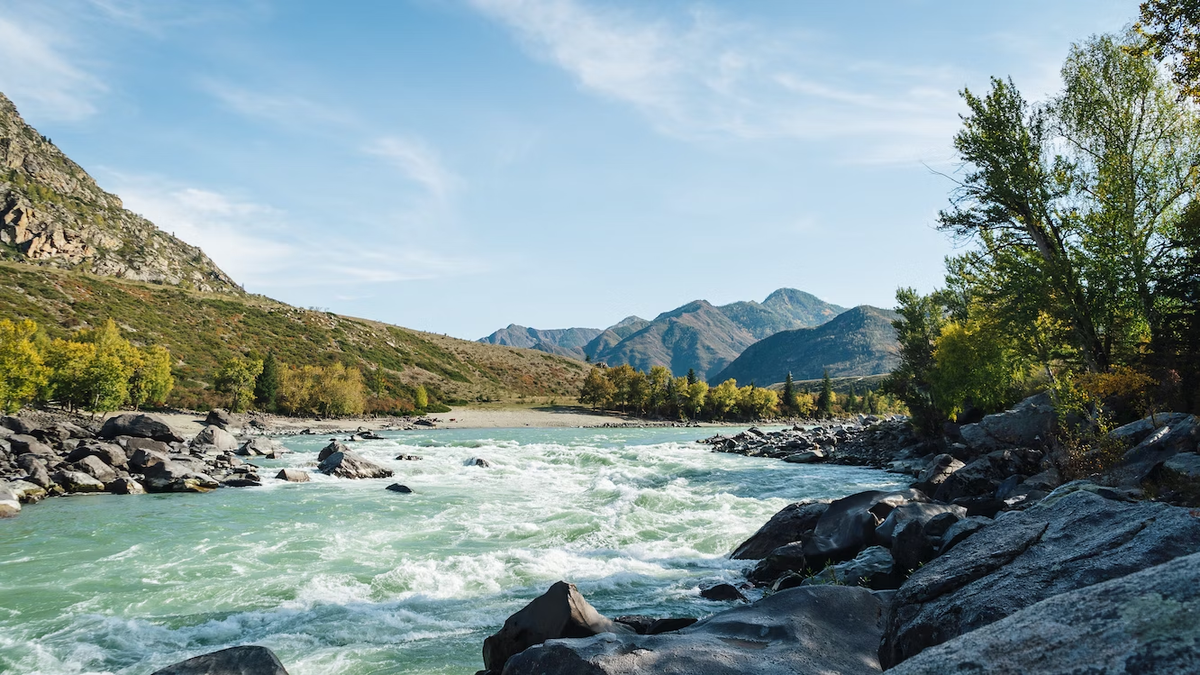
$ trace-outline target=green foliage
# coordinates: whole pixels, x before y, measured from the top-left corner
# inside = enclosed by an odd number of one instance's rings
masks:
[[[214,386],[217,391],[230,395],[229,409],[234,412],[244,412],[254,400],[254,386],[263,369],[263,360],[234,357],[224,362],[218,371],[214,380]]]
[[[792,373],[788,371],[781,394],[780,411],[786,414],[795,414],[799,411],[796,399],[796,393]]]
[[[816,401],[816,411],[817,415],[823,418],[829,418],[833,417],[835,410],[836,398],[828,372],[826,371],[823,377],[821,391]]]
[[[136,410],[146,403],[162,407],[174,386],[174,378],[171,372],[171,356],[169,350],[160,345],[155,345],[145,352],[142,361],[135,369],[130,381],[130,402]]]
[[[605,368],[596,367],[590,370],[585,380],[579,396],[579,403],[590,405],[595,409],[603,407],[612,400],[616,392],[616,387],[609,378],[605,376]]]
[[[277,401],[281,380],[281,368],[273,350],[264,358],[262,370],[256,379],[254,389],[254,402],[260,409],[271,412],[275,411],[277,407]]]
[[[1153,55],[1156,59],[1166,62],[1172,71],[1175,83],[1179,86],[1182,93],[1200,102],[1200,3],[1195,0],[1148,0],[1140,4],[1140,18],[1135,27],[1147,40],[1136,53]]]
[[[729,379],[712,388],[708,391],[707,407],[712,418],[725,420],[738,403],[738,390],[736,380]]]
[[[47,371],[43,364],[43,360],[32,339],[37,331],[37,325],[31,321],[25,320],[14,322],[3,318],[0,322],[0,411],[11,413],[15,412],[23,405],[33,400],[47,381]]]
[[[1022,357],[993,322],[977,319],[970,319],[963,322],[950,321],[943,325],[935,343],[933,368],[928,374],[934,405],[940,413],[951,420],[971,408],[984,413],[996,412],[1017,401],[1024,392],[1023,387],[1029,367],[1028,359]]]
[[[901,364],[884,383],[884,388],[898,397],[909,409],[913,425],[920,433],[931,436],[939,432],[946,417],[936,404],[932,374],[936,364],[934,354],[935,347],[946,321],[944,301],[933,295],[923,296],[910,288],[900,288],[896,294],[900,318],[894,322],[901,353]]]
[[[418,411],[424,411],[428,408],[430,403],[427,391],[423,385],[418,385],[415,391],[414,399],[414,403]]]
[[[347,368],[338,362],[325,367],[317,366],[289,367],[281,369],[281,379],[277,402],[280,412],[295,415],[344,416],[362,414],[365,407],[364,387],[361,372],[356,368]]]

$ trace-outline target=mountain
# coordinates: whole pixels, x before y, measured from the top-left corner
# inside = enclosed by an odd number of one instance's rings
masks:
[[[629,316],[616,324],[606,329],[599,335],[589,342],[584,348],[585,355],[590,358],[594,358],[597,354],[610,349],[634,333],[649,325],[649,321],[636,316]]]
[[[574,359],[522,349],[471,342],[332,313],[298,308],[244,291],[200,250],[164,233],[148,221],[122,208],[120,199],[100,189],[88,174],[22,120],[10,101],[0,93],[0,319],[32,319],[49,338],[68,337],[76,330],[114,320],[128,339],[139,346],[162,344],[171,350],[176,385],[167,404],[191,408],[209,407],[226,402],[210,388],[221,362],[235,356],[273,352],[288,366],[327,365],[335,361],[359,368],[381,409],[393,410],[397,401],[411,400],[417,385],[424,385],[433,400],[445,402],[508,400],[532,396],[569,399],[577,395],[589,367]],[[580,345],[600,332],[577,336]]]
[[[761,339],[784,330],[821,325],[846,310],[841,307],[827,303],[808,293],[794,289],[782,288],[772,293],[760,304],[754,301],[733,303],[719,307],[721,312],[757,339]]]
[[[83,169],[68,158],[49,140],[23,121],[12,102],[0,93],[0,259],[88,272],[95,274],[230,294],[242,294],[241,288],[200,250],[162,231],[147,220],[123,208],[121,199],[101,189]]]
[[[512,324],[477,341],[482,343],[532,349],[583,360],[585,356],[585,346],[604,331],[599,329],[589,328],[575,328],[542,330]]]
[[[888,373],[899,364],[899,346],[891,322],[899,316],[891,311],[863,305],[844,312],[828,322],[817,327],[783,331],[755,343],[747,348],[725,368],[708,379],[713,384],[732,378],[743,384],[754,382],[762,386],[782,382],[790,371],[796,381],[821,378],[827,369],[831,377],[861,376]]]

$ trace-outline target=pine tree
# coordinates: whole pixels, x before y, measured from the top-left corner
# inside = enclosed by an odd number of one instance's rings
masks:
[[[276,411],[281,376],[279,364],[273,352],[269,352],[263,363],[262,371],[256,379],[254,394],[255,401],[260,409],[270,412]]]
[[[824,370],[822,389],[817,401],[817,413],[820,417],[829,418],[833,416],[833,410],[836,400],[828,370]]]
[[[690,368],[687,375],[687,380],[689,387],[697,382],[697,377],[695,373],[694,369]]]
[[[795,394],[793,378],[790,370],[787,374],[782,392],[782,400],[780,404],[781,409],[786,414],[794,413],[796,408],[795,399]]]

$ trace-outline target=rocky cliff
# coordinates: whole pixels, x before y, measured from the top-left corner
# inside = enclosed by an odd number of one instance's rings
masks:
[[[121,199],[101,189],[81,167],[68,158],[47,138],[25,123],[10,100],[0,93],[0,258],[140,281],[179,286],[204,291],[240,294],[242,289],[196,246],[191,246],[158,229],[153,223],[123,208]]]

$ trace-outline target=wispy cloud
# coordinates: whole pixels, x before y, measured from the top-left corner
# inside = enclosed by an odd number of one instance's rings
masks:
[[[409,179],[423,186],[432,195],[440,200],[445,200],[460,183],[459,178],[445,168],[436,150],[420,139],[387,136],[379,138],[365,148],[366,153],[383,158]]]
[[[43,119],[79,120],[96,112],[95,100],[108,89],[99,78],[80,65],[69,51],[70,40],[66,35],[40,24],[0,17],[0,75],[0,89],[16,102],[25,113]]]
[[[872,141],[870,152],[858,154],[857,161],[903,161],[947,154],[946,141],[958,124],[958,90],[965,77],[954,69],[909,67],[835,58],[826,53],[822,35],[751,25],[712,10],[697,8],[676,20],[574,0],[468,0],[476,9],[511,29],[528,51],[571,74],[585,90],[635,106],[661,132],[682,138],[731,137],[746,139],[786,139],[819,140],[855,137]]]
[[[241,115],[287,128],[304,131],[331,130],[342,130],[360,123],[351,112],[304,95],[288,92],[269,92],[207,78],[200,83],[200,87],[228,109]]]

